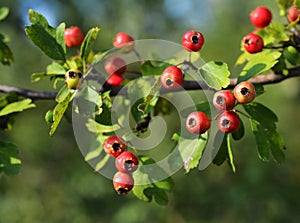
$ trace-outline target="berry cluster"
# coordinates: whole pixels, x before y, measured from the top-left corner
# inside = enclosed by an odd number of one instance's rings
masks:
[[[116,158],[115,161],[115,166],[117,170],[113,178],[113,185],[115,190],[120,194],[126,194],[133,189],[134,184],[134,180],[132,174],[133,172],[137,170],[139,162],[137,157],[132,153],[128,151],[125,150],[127,150],[127,146],[125,142],[121,137],[115,136],[110,136],[103,144],[103,148],[106,153],[111,156]]]

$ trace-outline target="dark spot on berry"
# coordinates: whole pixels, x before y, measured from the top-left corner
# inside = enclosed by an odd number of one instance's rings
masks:
[[[82,76],[82,73],[78,72],[78,77],[81,78],[82,78],[83,74]]]
[[[133,168],[134,164],[132,160],[126,160],[124,163],[126,171],[127,170],[131,170]]]
[[[192,117],[192,118],[189,119],[188,122],[189,127],[195,127],[197,123],[196,119]]]
[[[129,191],[125,188],[120,187],[117,191],[119,195],[120,194],[127,194],[128,192]]]
[[[192,36],[192,42],[195,44],[197,44],[199,40],[199,38],[197,34],[196,34]]]
[[[222,123],[222,127],[225,128],[229,128],[230,126],[230,121],[227,119],[223,119],[221,125]]]
[[[116,153],[119,149],[120,151],[121,145],[118,143],[114,143],[112,146],[113,149]]]
[[[246,45],[250,45],[251,43],[251,39],[250,38],[246,38],[244,41],[244,42]]]
[[[243,96],[247,96],[249,93],[249,89],[245,87],[243,87],[240,92],[241,92],[241,93]]]
[[[218,96],[216,100],[216,103],[219,105],[223,106],[225,102],[224,97],[220,96]]]
[[[75,71],[69,71],[69,77],[71,78],[75,78],[77,74]]]
[[[170,86],[174,83],[173,82],[171,79],[167,79],[166,82],[167,85]]]

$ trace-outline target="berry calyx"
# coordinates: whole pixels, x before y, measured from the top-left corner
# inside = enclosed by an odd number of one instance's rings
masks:
[[[162,85],[165,89],[171,90],[180,88],[182,86],[183,82],[183,74],[181,70],[176,66],[168,66],[163,72],[160,77],[160,81]]]
[[[243,45],[245,49],[247,52],[252,54],[260,52],[263,50],[264,44],[263,39],[258,35],[254,33],[249,33],[251,34],[247,34],[243,39]]]
[[[292,5],[289,10],[288,13],[288,18],[290,22],[294,22],[295,21],[299,18],[300,14],[300,10],[295,7],[295,5]],[[297,22],[300,23],[300,21]]]
[[[263,28],[267,27],[270,23],[272,19],[272,15],[271,11],[267,8],[262,6],[259,6],[253,10],[250,14],[250,20],[253,25],[259,28]]]
[[[113,75],[110,75],[106,81],[106,82],[112,86],[120,86],[124,80],[124,79],[121,75],[115,74],[111,74]]]
[[[115,136],[110,136],[103,144],[104,151],[108,154],[114,157],[116,157],[118,156],[127,149],[127,146],[125,142],[121,137]]]
[[[104,64],[104,68],[107,73],[111,75],[114,74],[122,75],[126,70],[126,63],[124,59],[118,56],[112,56],[106,60]]]
[[[210,121],[207,115],[203,112],[202,112],[196,111],[198,112],[193,112],[189,114],[186,120],[186,128],[190,133],[195,134],[202,134],[206,132],[210,127]]]
[[[66,45],[66,46],[71,48],[73,47],[77,47],[81,45],[84,39],[85,38],[83,33],[80,28],[76,26],[73,26],[66,29],[65,29],[64,33],[64,37]]]
[[[132,50],[134,46],[134,40],[131,36],[124,32],[119,32],[119,34],[118,32],[114,38],[113,42],[113,46],[117,48],[121,48],[126,46],[127,47],[126,52],[128,52]]]
[[[117,192],[119,194],[126,194],[133,189],[134,184],[134,180],[131,174],[127,173],[120,172],[116,172],[113,178],[113,184],[114,188]]]
[[[137,158],[133,153],[125,151],[118,156],[115,161],[115,165],[117,169],[119,172],[130,173],[135,172],[138,167],[139,162]]]
[[[191,30],[183,34],[182,39],[182,44],[183,48],[187,50],[188,51],[192,51],[196,52],[200,50],[201,50],[202,47],[205,41],[204,37],[202,33],[194,30]]]
[[[213,100],[213,104],[215,107],[216,108],[221,111],[224,110],[230,110],[234,107],[235,103],[235,98],[232,92],[228,90],[220,90],[214,94]]]
[[[75,69],[71,69],[67,71],[65,75],[65,84],[67,85],[68,89],[72,89],[73,90],[77,89],[77,88],[82,77],[82,73],[79,71]]]
[[[218,118],[218,126],[219,130],[225,133],[230,133],[235,131],[239,128],[240,124],[240,120],[238,115],[236,112],[232,111],[224,111]]]
[[[254,100],[256,96],[256,93],[254,85],[251,82],[247,81],[243,81],[245,82],[241,82],[237,85],[235,87],[233,91],[234,91],[234,95],[237,101],[241,104],[249,103],[250,102]]]

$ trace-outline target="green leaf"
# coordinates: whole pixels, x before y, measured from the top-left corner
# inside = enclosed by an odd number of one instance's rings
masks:
[[[63,101],[56,105],[53,112],[53,123],[51,127],[50,134],[51,137],[55,132],[65,112],[68,107],[69,103],[73,98],[75,94],[70,92],[69,93],[65,99]]]
[[[240,119],[240,123],[239,128],[235,131],[231,133],[233,139],[235,140],[239,140],[244,136],[245,132],[245,128],[243,122],[241,118],[238,119]]]
[[[45,28],[48,28],[49,26],[47,19],[42,15],[39,13],[31,9],[29,9],[28,14],[29,21],[33,24],[37,24],[40,25]]]
[[[288,46],[288,47],[284,49],[283,54],[284,57],[287,61],[293,65],[294,65],[298,64],[299,60],[299,53],[296,48],[292,46]]]
[[[238,78],[238,83],[249,79],[256,75],[260,74],[271,69],[278,61],[279,56],[280,58],[281,53],[277,51],[267,50],[265,50],[259,53],[249,55],[248,59],[249,61],[248,62],[243,69],[239,77]]]
[[[236,172],[235,164],[234,163],[232,149],[231,150],[230,135],[228,134],[225,135],[227,143],[227,147],[228,161],[229,165],[234,173]]]
[[[0,21],[1,21],[7,17],[9,13],[9,8],[7,7],[1,7],[0,10]]]
[[[275,46],[285,41],[289,41],[289,37],[286,31],[286,27],[282,24],[280,23],[272,22],[270,25],[263,29],[259,30],[256,34],[257,34],[262,37],[264,42],[264,46]]]
[[[183,109],[180,114],[184,117],[187,117],[191,112],[198,111],[204,112],[205,114],[210,115],[211,111],[210,106],[208,101],[204,101],[199,103],[194,106]]]
[[[5,174],[10,175],[16,175],[19,173],[21,164],[21,160],[16,157],[16,156],[19,152],[19,151],[18,147],[14,144],[9,142],[0,141],[0,173],[3,171]]]
[[[297,9],[300,9],[300,0],[294,0],[294,4]]]
[[[58,102],[56,103],[60,103],[64,101],[67,96],[68,96],[70,92],[67,86],[65,85],[64,84],[57,94],[55,100]]]
[[[285,144],[283,140],[283,139],[277,131],[273,130],[274,131],[268,131],[267,133],[270,145],[271,151],[272,154],[274,159],[277,163],[282,163],[284,160],[285,162],[285,154],[283,153],[283,149],[285,149]]]
[[[49,112],[48,110],[45,116],[45,120],[48,124],[52,124],[54,122],[53,117],[53,110],[49,110]]]
[[[0,60],[3,65],[9,65],[14,61],[13,54],[11,50],[8,46],[4,41],[0,40]]]
[[[280,9],[280,15],[282,16],[286,15],[287,9],[292,5],[294,0],[276,0],[277,3]]]
[[[157,75],[161,75],[165,68],[171,65],[171,64],[163,62],[158,62],[154,65],[156,65],[155,67],[151,61],[146,61],[141,65],[140,70],[141,71],[143,76],[150,76]]]
[[[101,146],[100,146],[98,148],[94,150],[87,153],[85,157],[85,161],[89,161],[98,157],[99,155],[100,157],[101,152],[103,151],[103,147]]]
[[[47,66],[46,71],[47,75],[65,75],[66,71],[66,70],[63,65],[60,64],[56,62],[53,62]]]
[[[211,61],[202,66],[199,70],[199,73],[208,86],[217,90],[219,90],[223,88],[225,88],[230,84],[230,80],[229,75],[230,77],[230,72],[226,63],[214,61]]]
[[[95,171],[98,171],[102,169],[108,161],[110,157],[111,156],[107,154],[96,164],[95,169]]]
[[[89,56],[89,55],[92,51],[92,49],[95,43],[99,32],[100,32],[100,28],[96,27],[91,29],[90,29],[88,33],[87,33],[83,42],[80,49],[80,55],[82,59],[82,61],[84,61],[86,62]]]
[[[26,26],[25,31],[30,40],[37,46],[48,56],[53,59],[58,60],[65,60],[65,53],[64,49],[60,44],[44,27],[39,24],[33,24],[27,27]]]
[[[90,132],[99,133],[108,133],[113,132],[121,128],[120,127],[118,124],[110,125],[105,125],[98,123],[94,120],[93,119],[89,119],[87,124],[86,125],[86,126]]]
[[[2,109],[0,111],[0,116],[3,116],[11,113],[18,112],[22,112],[22,111],[30,108],[34,108],[35,106],[35,104],[30,103],[33,101],[30,99],[25,99],[23,100],[11,103],[7,105]]]
[[[66,25],[65,23],[62,23],[58,25],[55,29],[55,38],[58,44],[62,47],[64,54],[65,56],[66,52],[66,46],[64,36],[65,29]]]

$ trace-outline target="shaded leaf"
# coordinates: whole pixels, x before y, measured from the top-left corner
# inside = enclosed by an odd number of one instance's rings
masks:
[[[241,118],[238,119],[240,119],[240,123],[239,128],[235,131],[231,133],[233,139],[235,140],[239,140],[244,136],[245,132],[245,128],[243,122]]]
[[[187,117],[191,112],[197,111],[201,111],[208,115],[209,116],[211,112],[210,106],[208,101],[204,101],[199,103],[194,106],[183,109],[180,113],[183,117]]]
[[[1,7],[0,10],[0,21],[4,19],[8,16],[9,12],[9,8],[7,7]]]
[[[80,49],[80,55],[82,59],[82,61],[84,61],[86,62],[89,56],[89,55],[92,51],[92,49],[96,41],[98,34],[100,31],[101,30],[97,27],[90,29],[88,33],[87,33],[83,42]]]
[[[113,132],[121,128],[120,127],[118,124],[110,125],[105,125],[98,123],[94,120],[93,119],[89,119],[87,124],[86,125],[86,126],[90,132],[99,133],[108,133]]]
[[[98,171],[102,169],[108,161],[110,157],[111,156],[107,154],[96,164],[95,169],[95,171]]]
[[[165,68],[171,65],[171,64],[163,62],[157,62],[154,66],[153,62],[149,61],[146,61],[141,65],[140,70],[141,71],[143,76],[150,76],[157,75],[161,75]]]
[[[212,61],[205,64],[199,69],[199,73],[208,86],[217,90],[219,90],[223,88],[225,88],[230,84],[230,80],[229,75],[230,77],[230,72],[226,63],[214,61]]]
[[[21,112],[27,109],[36,107],[35,104],[30,103],[33,101],[30,99],[25,99],[23,100],[11,103],[7,105],[2,109],[0,111],[0,116],[3,116],[12,113],[17,112]]]
[[[0,173],[3,171],[5,174],[10,175],[16,175],[19,173],[21,164],[21,160],[16,157],[16,156],[19,152],[19,151],[18,147],[14,144],[9,142],[0,141]]]
[[[14,61],[13,54],[11,50],[6,43],[2,40],[0,40],[0,60],[3,65],[9,65]]]

